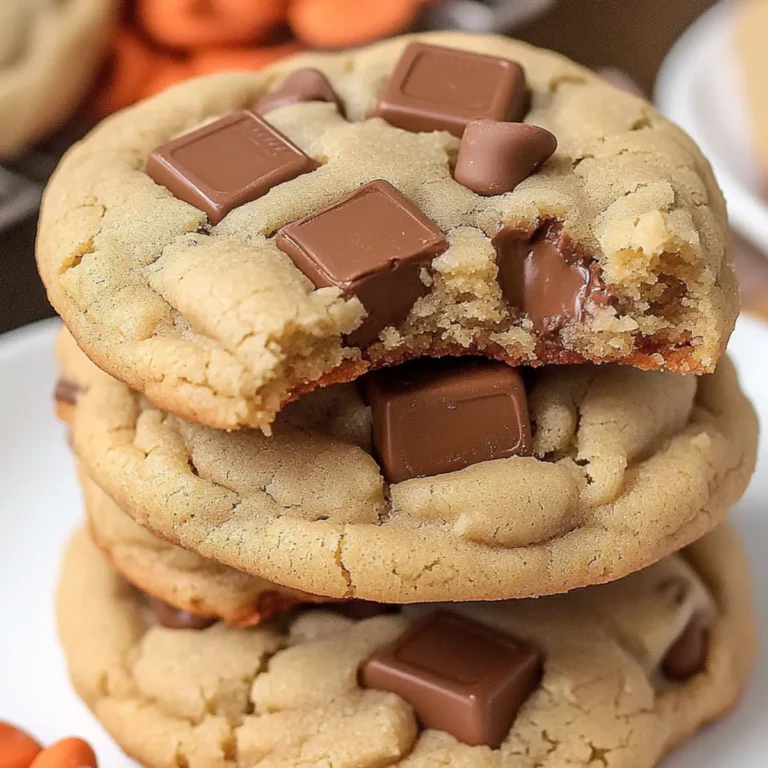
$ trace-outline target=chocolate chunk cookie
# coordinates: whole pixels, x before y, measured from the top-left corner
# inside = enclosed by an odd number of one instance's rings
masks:
[[[282,411],[269,438],[258,431],[225,432],[189,423],[163,412],[119,382],[101,373],[77,402],[73,444],[89,475],[129,516],[161,538],[230,567],[294,589],[330,597],[395,602],[503,599],[547,594],[613,580],[650,565],[717,526],[745,490],[755,463],[758,424],[727,357],[712,376],[688,377],[618,366],[550,366],[526,378],[504,364],[464,359],[441,369],[433,360],[386,370],[386,379],[330,386],[306,395]]]
[[[397,39],[353,52],[301,56],[260,73],[228,74],[179,86],[104,123],[68,155],[46,192],[37,257],[51,300],[84,350],[97,364],[166,411],[211,427],[269,427],[284,404],[309,390],[415,357],[474,354],[521,366],[595,361],[685,373],[712,373],[729,337],[738,308],[737,290],[726,248],[726,208],[708,165],[690,139],[642,100],[617,89],[558,55],[500,37],[438,34]]]
[[[119,578],[83,532],[75,537],[66,554],[58,597],[59,627],[70,674],[77,691],[124,750],[147,768],[215,766],[286,768],[301,765],[307,768],[462,765],[511,768],[611,765],[615,768],[651,768],[704,724],[724,715],[739,700],[755,655],[755,634],[744,555],[733,531],[726,526],[684,551],[624,580],[555,597],[496,603],[410,607],[399,613],[354,621],[320,607],[298,614],[288,622],[268,622],[247,630],[216,624],[200,630],[159,626],[140,595]]]

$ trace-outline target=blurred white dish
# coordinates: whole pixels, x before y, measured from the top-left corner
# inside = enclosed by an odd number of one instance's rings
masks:
[[[553,6],[556,0],[441,0],[440,2],[425,6],[423,19],[427,29],[458,29],[478,33],[508,33],[512,28],[543,14]]]
[[[722,0],[695,23],[679,40],[668,55],[659,74],[656,86],[656,102],[663,113],[684,128],[698,143],[712,164],[727,201],[732,227],[768,254],[768,202],[764,196],[768,185],[765,172],[758,164],[750,139],[746,107],[734,50],[733,25],[733,3],[729,0]]]
[[[20,724],[46,744],[64,735],[78,735],[91,741],[104,768],[135,768],[136,764],[121,753],[71,689],[56,635],[53,597],[63,544],[82,519],[81,503],[65,429],[53,416],[52,392],[56,376],[53,348],[58,322],[46,321],[0,337],[0,623],[0,718]],[[733,714],[695,737],[665,762],[663,768],[765,768],[768,749],[768,656],[764,650],[744,701]],[[768,433],[763,435],[759,468],[748,493],[734,512],[734,520],[744,536],[754,571],[761,635],[768,638],[768,603],[764,596],[768,588]],[[764,424],[768,419],[768,357],[755,353],[768,347],[768,325],[742,318],[730,346],[746,391],[755,401]]]

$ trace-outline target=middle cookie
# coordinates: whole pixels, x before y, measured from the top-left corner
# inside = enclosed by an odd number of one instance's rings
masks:
[[[481,381],[495,404],[498,425],[488,425],[483,403],[463,394],[456,380],[401,376],[399,382],[377,380],[360,387],[340,385],[310,394],[285,409],[269,438],[258,432],[229,433],[189,424],[160,411],[122,384],[100,373],[76,403],[74,445],[90,477],[128,514],[161,538],[246,573],[313,594],[390,602],[503,599],[549,594],[616,579],[643,568],[699,538],[719,523],[745,490],[755,462],[757,422],[726,359],[714,375],[697,378],[615,367],[572,366],[544,369],[524,379],[527,404],[509,383]],[[383,475],[427,467],[437,443],[453,469],[387,483]],[[495,432],[499,458],[481,455],[472,444],[473,419]],[[399,400],[404,386],[407,390],[418,418]],[[515,439],[520,456],[503,453]],[[399,450],[409,458],[397,464]]]
[[[161,540],[149,533],[121,510],[81,471],[80,479],[89,531],[93,541],[106,557],[113,569],[127,581],[148,595],[175,627],[180,616],[188,623],[211,623],[220,619],[231,625],[242,627],[254,626],[276,614],[289,610],[299,604],[328,602],[326,598],[321,598],[277,585],[206,559]]]

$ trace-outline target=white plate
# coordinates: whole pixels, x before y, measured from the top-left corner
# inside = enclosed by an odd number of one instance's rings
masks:
[[[768,252],[768,204],[761,194],[765,188],[765,172],[757,163],[748,129],[747,111],[734,48],[732,4],[730,0],[723,0],[704,15],[681,37],[665,60],[656,83],[656,101],[662,112],[685,129],[698,143],[712,164],[727,201],[732,225],[757,246]]]
[[[53,417],[51,394],[56,374],[52,351],[57,322],[46,321],[0,338],[0,517],[2,524],[0,550],[0,717],[24,726],[46,743],[68,734],[82,735],[94,745],[103,768],[125,768],[136,765],[120,753],[70,688],[55,632],[53,596],[61,551],[67,537],[80,521],[80,500],[63,426]],[[764,653],[745,701],[730,718],[706,730],[669,760],[666,768],[765,768],[768,748],[768,658]],[[768,434],[763,437],[760,468],[745,499],[733,514],[744,535],[755,570],[757,594],[761,596],[760,617],[764,636],[768,636],[768,606],[764,597],[768,587],[768,520],[764,502],[768,499]],[[743,376],[743,385],[756,402],[763,422],[768,421],[768,358],[759,351],[768,348],[768,326],[743,319],[730,346]]]

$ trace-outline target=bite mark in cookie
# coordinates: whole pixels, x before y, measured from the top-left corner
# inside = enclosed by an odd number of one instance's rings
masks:
[[[446,250],[448,245],[442,232],[390,184],[384,181],[374,181],[328,207],[282,228],[276,236],[277,246],[290,256],[296,266],[318,287],[338,287],[345,297],[357,297],[366,309],[367,316],[362,325],[346,338],[351,345],[364,345],[373,342],[383,328],[400,323],[408,314],[416,300],[428,291],[420,273],[429,267],[432,259]]]
[[[493,239],[499,270],[499,282],[504,296],[510,306],[531,320],[536,330],[544,337],[550,337],[571,321],[580,321],[590,307],[608,305],[611,300],[610,294],[601,281],[597,265],[589,256],[577,254],[571,240],[554,221],[539,228],[533,235],[514,228],[500,227]]]

